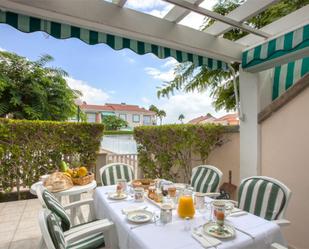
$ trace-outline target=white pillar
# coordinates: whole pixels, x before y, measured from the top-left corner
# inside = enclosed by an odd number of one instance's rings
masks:
[[[244,119],[240,121],[240,178],[241,180],[247,177],[260,174],[260,134],[258,122],[259,102],[259,75],[245,72],[240,68],[240,84],[239,88],[240,94],[240,101],[242,112],[244,116]]]

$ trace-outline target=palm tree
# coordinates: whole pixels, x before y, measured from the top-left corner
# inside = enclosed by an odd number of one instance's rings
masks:
[[[150,105],[149,110],[154,112],[155,114],[156,123],[157,125],[157,121],[159,109],[154,105]]]
[[[166,112],[163,110],[159,110],[157,114],[158,118],[159,116],[160,121],[160,125],[162,125],[162,121],[163,117],[166,117]]]
[[[158,97],[168,97],[177,90],[184,90],[184,92],[192,92],[196,91],[201,92],[209,90],[211,96],[214,100],[213,104],[216,110],[224,109],[228,111],[235,110],[236,105],[234,89],[231,72],[227,72],[220,70],[210,70],[205,66],[197,68],[190,62],[184,62],[174,68],[175,78],[167,84],[164,83],[157,93]],[[298,0],[290,1],[282,0],[267,9],[258,15],[247,20],[247,23],[252,27],[259,29],[272,22],[308,4],[309,0]],[[222,15],[225,15],[241,5],[245,0],[236,0],[232,1],[228,0],[221,0],[214,6],[213,11]],[[222,37],[234,41],[248,34],[238,29],[233,29],[224,34]],[[202,29],[205,29],[214,23],[214,19],[206,18]],[[237,73],[239,70],[239,63],[235,63],[231,65]],[[237,85],[239,80],[237,76]]]
[[[178,118],[178,120],[182,123],[183,123],[183,119],[186,117],[182,114],[180,114]]]

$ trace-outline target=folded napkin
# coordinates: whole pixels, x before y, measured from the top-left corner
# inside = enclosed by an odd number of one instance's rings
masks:
[[[237,217],[249,214],[245,211],[239,211],[237,212],[233,212],[228,216],[231,217]]]
[[[122,213],[126,215],[127,214],[130,212],[134,211],[138,211],[143,210],[147,208],[148,207],[144,205],[142,206],[130,206],[122,209]]]
[[[197,240],[204,248],[215,247],[222,243],[221,242],[221,241],[211,236],[205,234],[202,230],[204,228],[201,227],[193,229],[193,230],[191,234],[193,238]]]
[[[236,217],[248,214],[246,211],[244,211],[241,209],[234,207],[236,208],[232,208],[234,209],[232,210],[230,215],[228,216],[232,217]]]

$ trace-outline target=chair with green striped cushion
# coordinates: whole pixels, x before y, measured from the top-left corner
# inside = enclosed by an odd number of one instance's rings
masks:
[[[285,213],[291,194],[291,190],[281,182],[273,178],[262,176],[254,176],[242,180],[239,188],[238,201],[239,208],[268,220],[280,220],[284,218]]]
[[[46,189],[45,190],[44,188],[40,194],[47,208],[49,209],[57,215],[61,220],[61,226],[64,232],[70,229],[71,227],[71,223],[70,218],[66,212],[66,211],[64,208],[55,197],[55,196]]]
[[[219,169],[213,166],[209,165],[202,165],[192,168],[191,185],[194,189],[194,191],[204,193],[211,193],[218,192],[219,185],[223,174],[222,173]]]
[[[112,232],[115,232],[113,223],[107,220],[103,220],[99,223],[93,226],[84,227],[83,229],[72,229],[64,233],[61,227],[61,223],[59,217],[47,209],[43,209],[39,214],[39,223],[41,231],[45,244],[48,249],[80,249],[113,248],[117,248]]]
[[[118,178],[119,179],[126,179],[127,181],[128,182],[133,180],[134,176],[133,167],[127,164],[123,163],[112,163],[106,165],[100,169],[100,173],[102,184],[103,186],[112,185],[116,184]]]

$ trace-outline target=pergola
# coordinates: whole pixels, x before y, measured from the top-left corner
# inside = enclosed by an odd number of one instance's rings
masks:
[[[139,54],[153,53],[160,58],[173,57],[180,62],[190,61],[197,66],[204,65],[211,69],[231,70],[230,64],[236,62],[241,63],[241,69],[239,73],[240,83],[240,106],[239,111],[241,121],[240,126],[240,170],[241,178],[259,174],[259,159],[260,155],[258,115],[260,108],[259,84],[263,81],[259,72],[309,56],[309,5],[302,8],[260,29],[256,29],[246,24],[247,20],[257,15],[275,3],[279,0],[248,0],[225,17],[199,6],[204,0],[164,0],[173,5],[169,12],[162,18],[157,17],[131,9],[126,7],[126,0],[115,0],[111,1],[93,0],[0,0],[0,23],[6,23],[24,32],[44,31],[56,38],[63,39],[73,37],[78,38],[89,44],[104,43],[117,50],[125,48],[129,48]],[[204,31],[196,30],[179,24],[184,18],[192,12],[212,18],[216,21]],[[236,41],[231,41],[223,38],[223,34],[232,29],[236,28],[248,32],[246,36]]]

